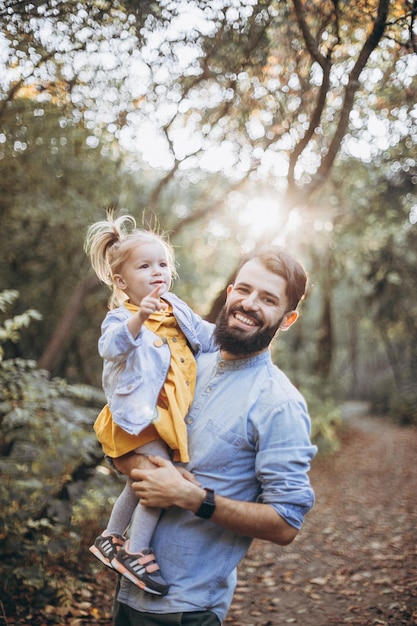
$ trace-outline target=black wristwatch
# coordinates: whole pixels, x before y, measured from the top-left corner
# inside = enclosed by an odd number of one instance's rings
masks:
[[[214,490],[205,487],[206,495],[205,499],[202,503],[198,510],[195,514],[197,516],[205,519],[209,519],[213,514],[215,510],[215,494]]]

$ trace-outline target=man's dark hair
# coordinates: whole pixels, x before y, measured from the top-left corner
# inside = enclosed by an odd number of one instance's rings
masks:
[[[282,277],[286,280],[287,284],[286,294],[288,301],[288,311],[295,310],[305,294],[307,282],[307,274],[303,266],[289,253],[282,247],[275,245],[266,245],[255,249],[244,256],[240,264],[236,273],[249,261],[255,259],[259,260],[269,271]]]

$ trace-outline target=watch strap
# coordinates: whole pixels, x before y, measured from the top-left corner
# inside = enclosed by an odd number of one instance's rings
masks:
[[[206,496],[204,500],[195,514],[195,515],[204,519],[209,519],[213,515],[215,508],[215,493],[213,489],[205,488]]]

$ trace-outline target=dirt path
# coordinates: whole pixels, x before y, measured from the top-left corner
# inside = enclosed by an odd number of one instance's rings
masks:
[[[315,460],[310,477],[316,492],[317,504],[309,515],[299,536],[291,546],[283,548],[256,541],[240,567],[238,588],[227,622],[227,626],[275,626],[287,624],[298,624],[304,626],[323,626],[348,624],[360,626],[377,625],[417,625],[417,429],[403,428],[378,418],[361,415],[361,407],[349,405],[340,452],[328,458]]]

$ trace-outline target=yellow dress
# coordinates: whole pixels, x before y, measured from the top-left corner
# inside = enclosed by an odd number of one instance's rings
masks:
[[[95,432],[105,454],[112,458],[117,458],[151,441],[162,439],[174,453],[174,459],[183,462],[189,462],[187,439],[187,433],[184,419],[192,403],[195,388],[196,374],[196,363],[194,357],[185,337],[178,325],[172,311],[172,306],[166,310],[154,313],[145,323],[147,328],[168,342],[171,354],[170,367],[164,384],[162,388],[157,402],[158,418],[138,435],[130,435],[113,422],[110,409],[107,404],[98,416],[94,425]],[[139,308],[127,302],[126,307],[133,312],[137,312]]]

